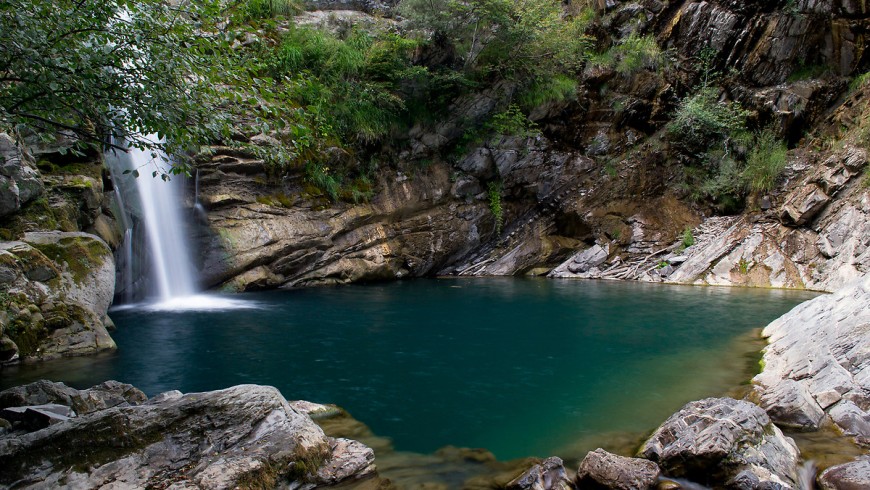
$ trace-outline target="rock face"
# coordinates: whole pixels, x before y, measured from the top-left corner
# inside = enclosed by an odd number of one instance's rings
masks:
[[[870,230],[870,196],[861,176],[867,161],[866,149],[849,145],[818,162],[813,162],[813,155],[795,154],[791,163],[790,175],[782,185],[782,189],[790,189],[777,198],[782,204],[759,217],[746,216],[716,235],[709,246],[691,248],[688,259],[666,279],[670,282],[703,284],[798,288],[833,291],[862,276],[863,267],[870,262],[870,253],[865,238]]]
[[[31,433],[12,432],[0,438],[0,485],[16,484],[16,488],[97,488],[103,486],[197,488],[222,489],[287,485],[309,489],[321,484],[342,482],[372,474],[374,470],[371,450],[353,441],[328,439],[309,417],[294,410],[273,387],[243,385],[215,392],[186,394],[170,393],[142,403],[127,403],[94,411]],[[24,388],[30,398],[70,394],[64,386]],[[86,398],[86,391],[101,390],[97,388],[70,395],[71,399]],[[5,391],[0,400],[19,396]]]
[[[0,315],[0,363],[88,354],[116,347],[106,330],[113,326],[106,314],[114,293],[115,269],[112,252],[107,244],[118,245],[120,233],[111,215],[110,206],[104,193],[99,156],[61,157],[58,148],[48,148],[34,142],[26,150],[8,135],[0,132],[0,182],[7,178],[15,181],[15,186],[5,186],[8,192],[0,197],[0,201],[9,201],[10,191],[15,195],[16,208],[8,214],[0,212],[0,290],[5,310]],[[33,160],[40,157],[41,174],[37,172]],[[61,148],[74,143],[61,137]],[[56,166],[50,160],[64,161]]]
[[[21,206],[39,197],[45,190],[38,171],[22,154],[21,149],[8,134],[0,133],[0,217],[8,215],[20,210]]]
[[[769,343],[763,358],[764,370],[752,380],[761,404],[778,424],[805,430],[816,430],[825,420],[833,420],[845,433],[870,442],[870,414],[866,411],[870,404],[870,358],[867,354],[870,350],[870,311],[867,307],[870,296],[870,278],[865,278],[831,295],[819,297],[798,306],[766,327],[763,332]]]
[[[597,449],[588,453],[581,462],[576,477],[576,487],[581,489],[586,488],[604,488],[616,490],[641,490],[654,488],[661,472],[656,464],[648,460],[624,457],[612,454],[602,449]]]
[[[715,484],[744,489],[771,487],[795,488],[797,484],[798,449],[792,440],[782,434],[762,409],[752,403],[728,398],[709,398],[688,404],[662,424],[644,444],[640,451],[641,456],[658,464],[664,472],[671,476],[684,477],[702,484]]]

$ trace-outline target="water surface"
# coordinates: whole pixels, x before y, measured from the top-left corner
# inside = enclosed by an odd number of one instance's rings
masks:
[[[613,434],[651,430],[688,400],[721,394],[747,378],[745,353],[758,347],[741,343],[752,329],[761,327],[813,294],[772,290],[674,286],[628,283],[497,278],[425,280],[239,295],[233,298],[253,303],[254,309],[195,311],[157,311],[145,308],[121,308],[110,313],[118,328],[113,334],[119,348],[116,354],[3,371],[0,381],[4,387],[44,376],[82,388],[110,378],[130,383],[151,395],[174,388],[186,392],[212,390],[242,383],[274,384],[287,398],[339,404],[378,434],[392,438],[397,449],[427,453],[446,445],[488,448],[500,459],[567,453],[583,441]]]

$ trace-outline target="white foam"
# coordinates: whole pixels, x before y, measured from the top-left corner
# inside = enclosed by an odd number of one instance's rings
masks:
[[[237,299],[216,295],[200,294],[173,298],[169,300],[150,303],[126,304],[111,308],[116,311],[121,311],[133,309],[138,309],[150,311],[171,312],[202,311],[214,311],[248,309],[260,309],[262,306],[259,302]]]

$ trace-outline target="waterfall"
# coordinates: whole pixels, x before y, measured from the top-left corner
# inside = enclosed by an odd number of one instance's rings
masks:
[[[124,228],[124,240],[117,252],[119,298],[128,303],[144,299],[146,308],[162,310],[197,310],[251,308],[259,307],[256,302],[238,300],[214,295],[198,294],[196,274],[187,237],[188,224],[184,220],[190,214],[183,211],[186,177],[179,175],[168,178],[162,177],[170,170],[167,156],[160,151],[131,148],[127,151],[112,151],[107,153],[105,160],[112,176],[120,221]],[[204,218],[205,210],[198,202],[198,178],[197,174],[194,212],[199,213],[199,218]],[[147,138],[158,143],[156,136],[152,135]],[[124,142],[113,142],[115,146],[123,146]]]
[[[160,303],[195,295],[197,290],[192,258],[184,232],[186,228],[181,207],[182,202],[184,179],[179,175],[168,179],[160,177],[169,171],[166,155],[158,151],[131,148],[126,152],[116,151],[108,154],[106,159],[114,182],[122,223],[125,229],[125,239],[121,248],[123,258],[119,275],[125,277],[122,284],[125,289],[125,298],[132,298],[134,251],[132,223],[137,222],[144,224],[149,267],[148,271],[150,290],[144,293]],[[153,135],[147,138],[157,141]]]

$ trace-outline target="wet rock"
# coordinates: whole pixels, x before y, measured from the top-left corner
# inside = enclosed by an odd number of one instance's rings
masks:
[[[831,295],[821,296],[798,306],[770,324],[762,332],[769,342],[763,357],[764,370],[753,379],[755,392],[764,408],[775,422],[805,430],[815,430],[827,420],[831,420],[847,434],[863,438],[870,437],[870,413],[866,410],[870,403],[870,357],[865,353],[870,352],[870,310],[866,307],[870,302],[870,278],[865,278]]]
[[[567,474],[561,459],[557,457],[550,457],[539,464],[535,465],[518,477],[508,483],[506,487],[507,490],[569,490],[573,489],[573,485]]]
[[[689,403],[660,426],[641,448],[640,455],[658,464],[666,474],[706,484],[724,484],[739,488],[758,488],[763,485],[780,485],[790,488],[796,485],[799,454],[796,445],[775,426],[764,411],[752,403],[726,398],[710,398]]]
[[[853,462],[831,467],[822,472],[818,478],[818,484],[824,490],[860,490],[870,488],[870,460],[865,458]]]
[[[643,459],[623,457],[609,453],[602,449],[597,449],[588,453],[581,462],[577,473],[576,484],[577,488],[605,488],[617,490],[640,490],[654,488],[660,474],[660,470],[656,464],[650,461]]]
[[[127,487],[166,486],[180,482],[200,488],[228,489],[240,486],[274,486],[280,483],[297,487],[315,480],[315,474],[329,462],[342,462],[326,473],[332,482],[356,476],[355,469],[366,472],[370,465],[367,452],[356,444],[336,441],[334,447],[309,417],[294,410],[274,387],[243,385],[214,392],[189,394],[135,406],[107,408],[20,436],[11,435],[0,439],[0,486],[15,483],[20,488],[46,488],[55,487],[94,488],[113,484]]]

